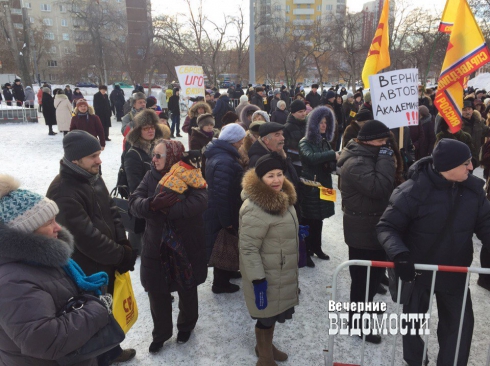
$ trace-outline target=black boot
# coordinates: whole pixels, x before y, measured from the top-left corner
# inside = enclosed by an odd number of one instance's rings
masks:
[[[315,252],[315,255],[320,259],[324,260],[328,260],[331,258],[320,249],[319,251]]]
[[[315,267],[315,263],[312,260],[311,256],[307,254],[306,259],[306,266],[310,268],[314,268]]]

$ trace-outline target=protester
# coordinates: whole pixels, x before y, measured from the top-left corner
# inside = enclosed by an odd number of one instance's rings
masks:
[[[341,170],[342,183],[341,187],[344,236],[345,242],[348,246],[349,260],[359,259],[364,260],[383,261],[387,258],[384,250],[377,239],[376,226],[382,214],[388,205],[389,198],[395,186],[396,158],[393,148],[388,142],[391,135],[389,128],[381,122],[374,119],[365,123],[362,127],[357,138],[350,140],[343,150],[338,160],[337,165]],[[366,298],[365,291],[366,287],[367,271],[366,267],[358,266],[350,266],[349,270],[351,278],[350,295],[350,302],[364,302]],[[381,282],[385,269],[372,267],[370,271],[368,302],[372,301]],[[378,335],[370,334],[366,336],[366,342],[379,343],[382,338]],[[353,325],[352,318],[355,312],[350,310],[349,317],[349,324]]]
[[[250,104],[246,95],[241,95],[239,99],[240,102],[235,109],[235,113],[239,116],[241,115],[241,112],[244,107]]]
[[[225,94],[221,95],[220,95],[212,112],[215,119],[216,124],[216,128],[220,129],[223,127],[222,124],[222,120],[225,114],[229,111],[235,112],[234,111],[234,110],[231,106],[229,97]]]
[[[59,314],[60,307],[70,299],[77,296],[82,292],[101,294],[100,287],[107,283],[107,274],[101,272],[89,277],[75,271],[78,266],[70,257],[75,247],[73,236],[56,222],[55,217],[59,211],[55,202],[31,191],[19,188],[20,184],[12,176],[0,175],[0,293],[0,364],[5,365],[58,365],[57,360],[81,347],[110,321],[107,307],[96,301],[88,301],[76,311]],[[94,366],[99,364],[94,357],[76,365],[85,366]]]
[[[130,99],[131,103],[131,110],[127,114],[123,116],[122,121],[121,132],[125,137],[134,126],[134,118],[136,114],[140,112],[146,108],[146,97],[144,93],[139,92],[133,94]]]
[[[335,163],[339,156],[332,148],[329,142],[333,139],[335,124],[335,118],[332,111],[327,107],[320,106],[313,110],[308,119],[306,131],[306,135],[299,143],[299,154],[302,164],[301,178],[320,183],[323,187],[332,189],[332,179],[331,174],[334,169]],[[329,256],[324,253],[322,249],[322,237],[323,219],[333,216],[335,212],[334,202],[323,200],[320,197],[320,192],[318,187],[303,185],[301,186],[302,194],[301,206],[302,214],[302,225],[309,225],[309,235],[306,239],[307,251],[307,264],[310,268],[315,266],[311,258],[314,253],[319,259],[328,260]]]
[[[306,106],[304,102],[300,100],[296,100],[291,103],[291,112],[289,115],[285,126],[284,133],[285,142],[284,149],[287,155],[291,160],[297,171],[297,175],[301,177],[301,160],[299,154],[299,143],[306,133]]]
[[[461,129],[471,135],[473,148],[472,153],[473,161],[472,159],[473,168],[477,168],[479,165],[479,157],[481,149],[482,143],[483,138],[490,137],[490,127],[486,125],[478,111],[474,110],[473,101],[465,98],[463,105],[462,116],[462,125]]]
[[[35,94],[31,87],[29,86],[28,85],[25,89],[25,107],[28,108],[34,108],[35,100]]]
[[[190,107],[187,117],[182,128],[182,131],[188,134],[189,145],[191,140],[191,135],[194,128],[198,127],[197,120],[200,115],[205,114],[211,114],[212,111],[208,104],[204,102],[198,102]]]
[[[12,93],[12,88],[10,83],[5,83],[2,92],[3,90],[3,93],[4,99],[8,107],[12,105],[13,96]]]
[[[75,107],[78,100],[80,99],[84,99],[84,95],[83,94],[80,90],[79,88],[75,88],[73,93],[72,100],[72,105]]]
[[[48,125],[49,131],[48,135],[56,135],[57,133],[53,131],[52,126],[57,124],[56,115],[56,110],[54,104],[54,100],[51,94],[51,89],[44,87],[43,90],[42,104],[43,106],[43,115],[45,120],[45,124]]]
[[[14,79],[14,84],[12,88],[12,95],[14,100],[16,101],[16,105],[20,107],[21,106],[23,106],[25,99],[25,92],[20,79]]]
[[[254,169],[250,170],[244,175],[242,197],[244,202],[240,211],[240,270],[243,276],[244,294],[247,308],[252,318],[257,320],[255,327],[256,343],[255,351],[259,358],[256,365],[274,365],[276,361],[284,361],[288,358],[287,354],[278,350],[272,343],[276,322],[283,323],[293,317],[294,306],[298,305],[298,232],[299,222],[293,205],[296,203],[296,193],[294,187],[285,177],[286,164],[283,158],[274,152],[259,159]],[[281,257],[279,262],[275,257]]]
[[[42,113],[42,101],[43,91],[43,87],[40,87],[38,91],[36,96],[37,96],[38,103],[39,107],[38,109],[39,113]]]
[[[252,121],[252,117],[255,112],[260,110],[260,108],[255,105],[251,104],[249,104],[242,108],[239,120],[240,120],[239,125],[241,126],[247,131]]]
[[[124,273],[130,270],[134,270],[136,255],[127,239],[122,220],[117,207],[111,198],[104,181],[99,174],[101,146],[98,140],[86,131],[70,131],[63,139],[64,156],[60,163],[60,172],[54,179],[48,189],[46,196],[56,202],[60,211],[56,219],[73,234],[75,241],[75,250],[72,257],[88,276],[100,271],[107,272],[109,279],[107,292],[113,294],[114,290],[115,272]],[[110,352],[114,362],[123,362],[131,360],[136,354],[135,349],[127,349],[123,351],[119,346]]]
[[[173,95],[169,98],[168,107],[171,114],[171,118],[172,122],[171,127],[171,138],[182,137],[180,134],[180,105],[179,88],[173,88]]]
[[[312,84],[311,87],[311,91],[307,94],[305,99],[310,103],[310,105],[313,109],[317,107],[321,102],[321,98],[320,93],[319,95],[317,91],[319,87],[319,85],[317,84]]]
[[[179,295],[179,313],[177,323],[178,332],[177,337],[178,344],[187,342],[198,320],[198,299],[197,286],[205,282],[207,275],[207,265],[204,238],[204,227],[202,215],[207,206],[207,194],[206,189],[199,189],[189,188],[185,194],[185,198],[180,201],[175,193],[155,193],[159,181],[170,169],[173,165],[181,160],[185,148],[179,141],[157,140],[153,153],[151,170],[147,172],[143,180],[134,193],[130,196],[130,209],[137,216],[146,220],[145,235],[143,241],[142,261],[140,275],[142,284],[148,294],[154,328],[152,334],[153,340],[149,348],[149,352],[156,353],[162,348],[164,343],[172,337],[173,330],[172,317],[172,301],[171,292],[177,291]],[[169,233],[170,227],[180,239],[185,258],[190,264],[193,281],[193,285],[185,288],[175,280],[170,279],[162,263],[161,251],[162,239]],[[175,267],[180,276],[189,275],[185,267]]]
[[[99,92],[95,93],[93,101],[93,105],[95,113],[99,118],[102,124],[104,131],[105,141],[112,141],[109,137],[109,130],[112,125],[111,123],[112,109],[107,92],[107,85],[99,85]]]
[[[244,169],[248,169],[250,164],[250,160],[249,155],[250,149],[260,136],[259,132],[260,126],[266,123],[265,121],[261,120],[256,120],[250,124],[249,128],[246,132],[246,136],[245,136],[243,145],[239,149],[240,159],[240,163]]]
[[[238,150],[243,143],[246,132],[239,124],[229,124],[222,129],[218,138],[209,143],[204,154],[206,158],[206,165],[205,178],[208,185],[208,206],[204,215],[206,234],[206,245],[208,258],[210,258],[217,236],[220,230],[224,229],[232,231],[236,234],[238,230],[238,214],[242,202],[240,196],[241,189],[240,184],[243,173],[243,169],[239,162],[240,156]],[[233,272],[214,267],[214,277],[212,291],[217,294],[238,292],[239,286],[228,282],[234,276]]]
[[[239,118],[237,114],[231,111],[229,111],[225,113],[225,114],[222,118],[222,127],[226,126],[227,124],[234,123],[239,123]]]
[[[288,117],[289,113],[286,109],[286,102],[285,102],[281,100],[277,102],[277,109],[272,113],[271,117],[271,121],[279,123],[285,125]]]
[[[484,182],[470,173],[472,169],[471,152],[467,145],[458,141],[443,138],[437,145],[431,157],[425,157],[418,161],[410,168],[408,180],[393,191],[388,207],[382,216],[377,227],[378,239],[391,260],[395,262],[395,274],[403,281],[414,281],[416,276],[414,263],[470,267],[473,260],[473,234],[475,233],[487,250],[490,248],[490,204],[486,198],[483,189]],[[468,364],[474,321],[470,292],[467,296],[464,312],[461,339],[458,333],[464,296],[466,273],[438,272],[435,281],[435,290],[439,319],[437,332],[439,344],[438,363],[445,365],[453,364],[457,339],[460,343],[457,364],[462,366]],[[403,307],[403,313],[427,313],[429,306],[429,295],[433,274],[429,271],[421,271],[411,286],[411,296]],[[422,361],[424,345],[420,335],[409,335],[412,328],[418,329],[417,324],[407,323],[407,334],[403,336],[403,358],[410,365],[420,365]]]
[[[89,106],[87,102],[83,99],[78,99],[76,106],[73,112],[74,116],[72,117],[70,125],[70,131],[77,130],[81,130],[85,131],[89,133],[93,136],[98,139],[102,150],[104,150],[106,141],[102,124],[100,121],[99,117],[95,115],[93,107]]]
[[[415,149],[415,160],[418,160],[424,157],[431,155],[435,144],[436,138],[434,131],[434,123],[433,118],[429,110],[426,106],[422,105],[423,106],[419,106],[419,122],[417,126],[410,126],[411,139]]]
[[[114,83],[114,88],[110,94],[110,102],[113,109],[113,114],[117,115],[116,116],[116,121],[121,122],[124,115],[123,111],[123,107],[125,102],[125,98],[124,91],[123,91],[118,83],[116,83],[115,85]]]
[[[204,154],[205,148],[211,140],[219,135],[219,130],[214,128],[215,124],[214,118],[211,113],[206,113],[200,115],[197,119],[197,123],[198,127],[193,127],[192,130],[189,146],[189,150],[197,150]],[[203,154],[201,162],[201,170],[204,177],[205,175],[205,170],[206,158]]]
[[[56,118],[59,131],[66,135],[69,131],[72,118],[72,105],[68,97],[64,93],[63,91],[59,91],[54,98],[54,106],[56,110]]]
[[[344,148],[352,139],[357,138],[360,130],[364,124],[368,121],[373,119],[372,112],[366,109],[363,109],[357,113],[355,117],[351,121],[349,125],[345,129],[342,141],[342,148]]]
[[[63,94],[66,95],[70,103],[72,103],[73,99],[73,93],[71,89],[70,85],[67,84],[63,90]]]
[[[256,90],[255,91],[254,95],[250,98],[250,103],[257,106],[260,109],[265,111],[264,100],[265,95],[263,87],[258,87],[254,89]]]

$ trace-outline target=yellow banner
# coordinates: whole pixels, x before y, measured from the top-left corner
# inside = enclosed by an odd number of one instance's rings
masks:
[[[480,29],[468,5],[466,0],[459,0],[457,11],[441,73],[438,82],[438,88],[434,102],[441,115],[449,125],[451,132],[455,133],[461,129],[461,112],[463,104],[463,85],[466,77],[490,61],[490,53]]]
[[[336,201],[336,191],[337,190],[328,188],[322,187],[319,188],[320,192],[320,199],[334,202]]]
[[[389,0],[385,0],[379,23],[368,53],[362,73],[364,88],[369,88],[369,76],[377,73],[383,69],[390,66],[389,41],[389,30],[388,26],[389,8]]]
[[[456,17],[459,4],[459,0],[447,0],[441,19],[439,27],[439,32],[446,33],[451,33],[453,25],[454,25],[454,21]]]

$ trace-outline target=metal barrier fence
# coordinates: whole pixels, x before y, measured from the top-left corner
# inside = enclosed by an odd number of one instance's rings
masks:
[[[29,101],[23,102],[22,106],[17,106],[16,102],[13,100],[10,106],[3,100],[0,104],[0,123],[16,123],[31,122],[35,123],[38,122],[38,112],[36,108],[34,108],[34,101]],[[32,104],[32,108],[30,107]]]
[[[432,271],[432,277],[429,306],[427,314],[431,315],[434,296],[436,272],[445,272],[466,273],[466,278],[465,287],[459,325],[457,342],[455,351],[454,366],[456,366],[460,347],[462,327],[467,298],[469,281],[471,273],[486,274],[490,274],[490,269],[479,268],[475,267],[464,267],[437,265],[415,264],[415,270]],[[340,271],[345,268],[354,265],[367,267],[367,275],[365,293],[365,303],[368,302],[371,267],[394,268],[394,262],[361,260],[349,260],[339,265],[334,272],[331,293],[333,302],[337,300],[337,278]],[[333,359],[335,335],[329,335],[328,349],[324,351],[325,366],[345,365],[344,364],[335,363]],[[400,302],[402,285],[402,281],[398,278],[398,288],[396,306],[396,314],[399,315],[401,310]],[[391,365],[395,365],[395,359],[396,343],[398,335],[396,333],[393,342]],[[424,348],[422,361],[426,359],[429,335],[425,333],[424,340]],[[360,365],[364,365],[365,335],[362,336],[361,360]],[[490,366],[490,347],[487,356],[486,366]]]

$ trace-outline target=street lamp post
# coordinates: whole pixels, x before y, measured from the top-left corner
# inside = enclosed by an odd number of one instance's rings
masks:
[[[255,77],[255,5],[254,7],[255,0],[250,0],[250,10],[249,41],[249,83],[253,85],[256,82]]]

